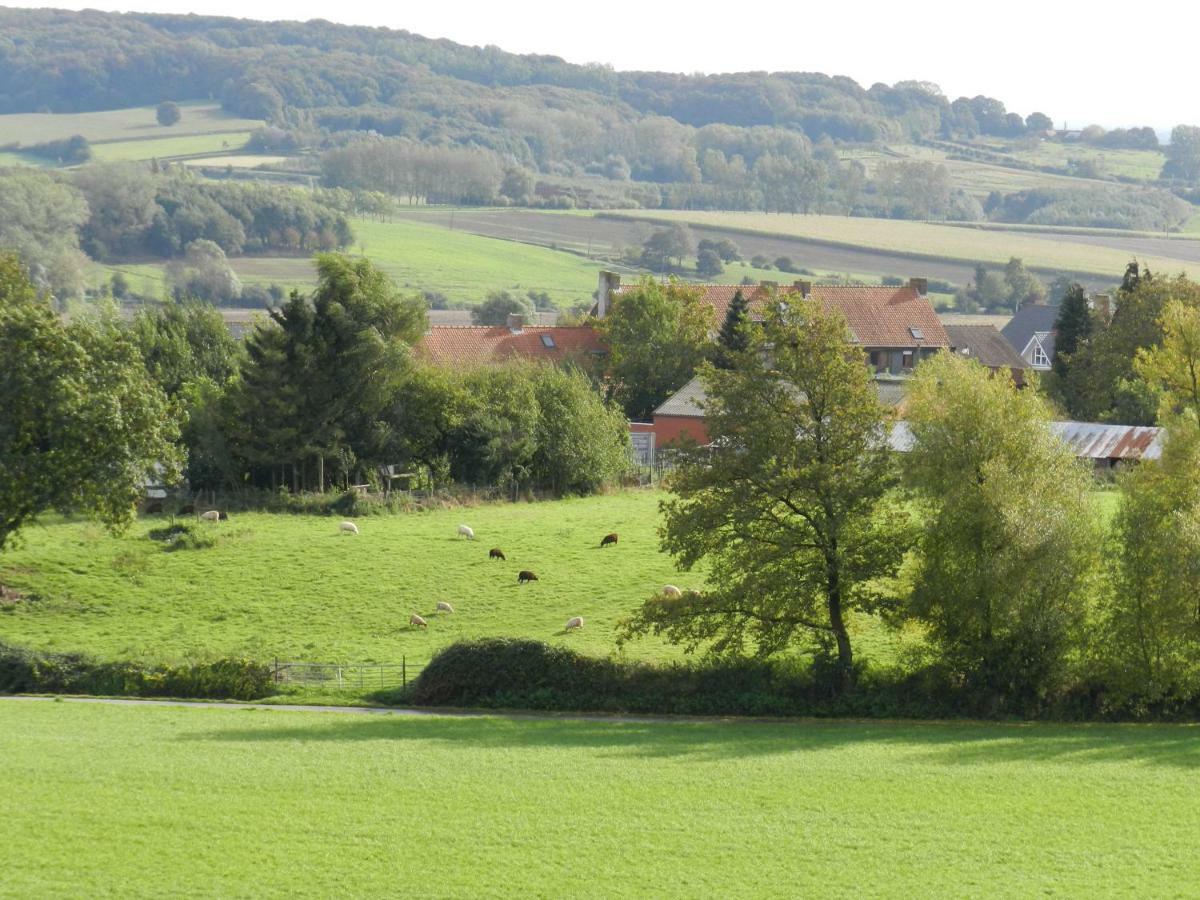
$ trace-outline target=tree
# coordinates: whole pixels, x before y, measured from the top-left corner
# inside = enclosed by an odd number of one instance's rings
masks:
[[[609,349],[608,368],[611,396],[621,404],[630,419],[643,419],[689,380],[704,357],[713,325],[711,308],[700,301],[698,291],[673,282],[663,286],[647,276],[634,289],[617,295],[608,314],[599,325]]]
[[[1065,378],[1072,359],[1080,346],[1088,341],[1093,331],[1093,320],[1086,295],[1081,285],[1073,283],[1067,290],[1062,300],[1055,324],[1055,348],[1052,363],[1054,372],[1061,378]]]
[[[708,249],[704,249],[699,251],[697,258],[697,273],[706,278],[716,277],[724,272],[724,266],[720,257],[715,250]]]
[[[513,314],[520,315],[522,323],[527,324],[536,318],[534,304],[525,298],[515,296],[507,291],[492,291],[487,295],[486,299],[470,310],[473,324],[495,326],[508,324],[508,316]]]
[[[184,260],[172,262],[167,268],[167,277],[177,299],[193,298],[215,303],[222,303],[240,299],[242,292],[242,283],[233,270],[220,246],[209,240],[201,239],[188,243]]]
[[[1045,287],[1029,271],[1020,258],[1011,257],[1005,268],[1004,275],[1004,283],[1007,294],[1008,305],[1015,311],[1019,310],[1024,305],[1032,303],[1040,303],[1045,300],[1046,292]]]
[[[1019,391],[1008,377],[995,377],[979,363],[953,354],[938,354],[918,367],[907,394],[907,419],[914,440],[905,467],[922,523],[911,594],[905,612],[925,625],[949,668],[969,683],[988,710],[1011,700],[1022,710],[1059,682],[1087,604],[1098,538],[1091,498],[1091,475],[1048,427],[1050,409],[1035,391]]]
[[[1033,112],[1025,118],[1024,123],[1027,130],[1031,132],[1045,132],[1053,130],[1053,122],[1050,117],[1040,112]]]
[[[686,225],[676,223],[670,227],[656,231],[644,242],[642,256],[644,262],[649,268],[659,271],[667,271],[673,258],[681,268],[683,259],[691,254],[693,245],[690,231]]]
[[[538,406],[537,447],[534,455],[532,477],[535,484],[549,489],[557,495],[590,493],[603,485],[616,482],[629,466],[629,425],[620,407],[603,399],[585,372],[576,368],[541,365],[534,370],[534,391]]]
[[[1165,179],[1174,179],[1194,183],[1200,180],[1200,127],[1179,125],[1172,130],[1170,142],[1165,150],[1166,159],[1160,176]]]
[[[178,123],[181,119],[181,111],[179,105],[172,101],[164,101],[157,106],[156,111],[156,119],[159,125],[166,127],[172,126]]]
[[[52,509],[89,512],[116,532],[129,525],[148,478],[169,483],[178,475],[179,459],[172,442],[179,433],[176,412],[144,370],[138,351],[112,322],[78,319],[65,325],[36,290],[17,258],[10,254],[0,258],[0,398],[0,550],[41,513]]]
[[[886,439],[886,414],[875,393],[860,350],[852,344],[845,320],[811,302],[767,307],[767,318],[726,371],[704,366],[706,426],[713,440],[711,447],[688,454],[669,484],[673,497],[663,503],[662,545],[686,571],[705,564],[711,589],[681,598],[648,600],[622,630],[625,638],[653,632],[692,649],[707,643],[714,654],[739,653],[751,648],[764,657],[798,644],[833,659],[840,689],[854,683],[854,658],[848,621],[855,613],[873,611],[882,598],[884,583],[895,575],[906,549],[906,519],[889,494],[894,482],[894,466]]]
[[[139,311],[129,326],[130,336],[142,354],[147,369],[156,382],[169,397],[177,396],[187,383],[204,378],[219,384],[227,382],[238,370],[240,346],[230,333],[218,310],[211,305],[191,300],[185,300]]]
[[[729,368],[736,355],[746,350],[749,344],[750,336],[748,329],[749,317],[749,305],[742,290],[738,289],[735,293],[728,309],[718,337],[718,345],[715,364],[722,368]]]

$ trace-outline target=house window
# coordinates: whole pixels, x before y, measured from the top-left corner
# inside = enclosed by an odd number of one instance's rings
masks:
[[[553,336],[548,334],[543,334],[540,336],[542,344],[545,348],[552,349],[556,346]]]
[[[1048,357],[1040,343],[1035,343],[1033,347],[1032,354],[1031,364],[1034,368],[1043,369],[1050,368],[1050,361]]]
[[[910,350],[906,350],[902,352],[901,359],[901,369],[909,369],[913,368],[914,356],[914,352]]]

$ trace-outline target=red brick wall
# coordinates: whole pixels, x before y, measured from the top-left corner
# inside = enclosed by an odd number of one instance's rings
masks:
[[[685,437],[689,437],[697,443],[702,445],[710,442],[705,426],[704,419],[699,417],[669,416],[656,415],[654,419],[655,444],[660,448],[672,443],[678,443]]]

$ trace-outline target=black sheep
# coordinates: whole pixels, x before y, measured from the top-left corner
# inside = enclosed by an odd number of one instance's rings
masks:
[[[519,584],[531,581],[539,581],[538,577],[532,571],[522,570],[518,575],[518,580]]]
[[[600,545],[602,548],[608,545],[614,545],[618,543],[618,533],[611,533],[603,537]]]
[[[495,559],[506,560],[506,556],[500,548],[492,548],[489,552],[489,559]]]

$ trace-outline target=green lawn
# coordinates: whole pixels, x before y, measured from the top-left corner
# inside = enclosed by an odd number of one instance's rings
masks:
[[[1200,882],[1200,855],[1195,853],[1195,782],[1200,762],[1200,732],[1192,726],[1031,726],[862,723],[675,723],[429,718],[303,712],[109,706],[0,700],[0,819],[4,824],[2,894],[9,896],[505,896],[722,897],[745,896],[1185,896]]]
[[[263,121],[237,117],[222,110],[219,104],[202,102],[180,103],[182,119],[170,128],[157,124],[154,106],[84,113],[27,113],[0,115],[0,145],[18,141],[24,145],[36,144],[80,134],[93,144],[112,141],[138,140],[193,135],[251,131],[263,126]]]
[[[681,221],[697,225],[745,232],[822,241],[838,245],[940,259],[1002,264],[1015,255],[1033,268],[1090,273],[1115,278],[1128,262],[1130,253],[1126,250],[1021,232],[1006,232],[912,221],[817,215],[787,215],[760,213],[665,210],[628,211],[624,214],[657,222]],[[1195,278],[1200,277],[1200,265],[1183,259],[1138,254],[1139,258],[1153,269],[1171,272],[1183,271]]]

